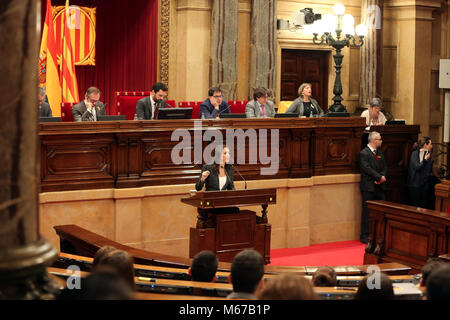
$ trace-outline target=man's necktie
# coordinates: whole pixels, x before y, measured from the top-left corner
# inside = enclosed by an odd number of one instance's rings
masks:
[[[156,120],[158,115],[159,107],[158,108],[158,103],[155,103],[155,107],[154,111],[153,118],[154,119]]]
[[[265,107],[263,104],[261,107],[261,114],[264,118],[265,114]]]

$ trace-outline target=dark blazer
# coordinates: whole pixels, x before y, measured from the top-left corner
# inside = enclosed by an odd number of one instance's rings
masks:
[[[74,120],[74,121],[78,122],[85,121],[93,121],[93,115],[88,111],[86,106],[84,100],[83,101],[77,104],[72,107],[72,112]],[[105,107],[103,103],[99,101],[95,106],[96,116],[102,115],[106,115],[106,112]]]
[[[52,111],[48,103],[44,101],[39,107],[40,117],[52,117]]]
[[[210,175],[206,178],[204,182],[201,181],[201,174],[195,186],[197,191],[200,191],[205,184],[205,191],[219,191],[219,177],[218,172],[219,171],[215,172],[214,165],[204,165],[202,168],[201,173],[205,171],[210,171]],[[230,165],[225,165],[230,169],[226,170],[227,179],[225,184],[221,190],[235,190],[234,183],[234,166]]]
[[[419,187],[425,185],[428,179],[429,174],[430,174],[433,163],[431,157],[427,160],[423,159],[420,163],[420,150],[416,149],[411,154],[409,166],[408,170],[407,185],[409,187]]]
[[[216,110],[208,98],[200,105],[200,111],[199,118],[201,119],[203,114],[205,119],[214,119],[220,113],[231,113],[228,103],[226,101],[222,101],[222,102],[219,106],[219,110]]]
[[[298,113],[299,117],[304,116],[304,106],[301,97],[300,97],[296,99],[295,99],[286,111],[285,113]],[[318,116],[321,117],[324,115],[324,112],[320,107],[318,103],[315,99],[311,98],[310,97],[311,103],[318,111]]]
[[[362,191],[375,192],[376,187],[380,187],[382,191],[386,189],[386,183],[383,183],[377,186],[374,182],[380,180],[382,176],[386,176],[387,170],[387,166],[384,157],[383,153],[379,150],[376,151],[376,155],[378,158],[378,162],[375,157],[375,156],[372,152],[368,146],[364,147],[359,154],[359,162],[361,174],[360,183],[360,187]]]
[[[150,96],[148,96],[137,101],[136,106],[136,114],[138,119],[141,120],[153,120],[152,107]],[[165,101],[161,101],[155,106],[158,108],[166,108],[166,104]]]

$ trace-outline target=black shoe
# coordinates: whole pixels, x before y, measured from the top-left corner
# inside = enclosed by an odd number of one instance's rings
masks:
[[[360,240],[361,243],[366,244],[368,243],[368,237],[361,237]]]

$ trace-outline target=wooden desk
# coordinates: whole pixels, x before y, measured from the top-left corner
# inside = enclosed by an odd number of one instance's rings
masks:
[[[411,266],[413,272],[419,272],[423,266],[430,257],[437,257],[440,255],[447,254],[450,247],[450,216],[445,212],[441,212],[384,201],[367,201],[370,212],[370,231],[369,240],[364,258],[364,264],[387,262],[396,262]]]
[[[267,134],[268,150],[274,134],[270,129],[278,129],[279,160],[277,173],[272,175],[262,175],[260,169],[261,165],[250,163],[249,152],[256,151],[255,147],[258,143],[251,143],[249,138],[245,139],[245,148],[237,149],[237,138],[231,151],[237,163],[237,155],[243,152],[245,159],[245,164],[237,164],[239,170],[246,180],[293,178],[300,178],[321,175],[349,173],[359,173],[357,163],[365,121],[362,117],[339,118],[330,118],[257,119],[183,120],[165,120],[102,122],[80,122],[40,123],[41,185],[42,192],[102,188],[122,188],[195,183],[200,174],[201,166],[194,163],[195,147],[189,148],[192,163],[176,165],[171,158],[172,149],[180,142],[171,140],[172,133],[177,129],[183,129],[191,136],[191,145],[194,146],[195,137],[203,135],[205,131],[217,130],[226,138],[227,130],[235,130],[239,129],[258,140],[261,135]],[[204,150],[208,145],[202,141],[199,149]]]

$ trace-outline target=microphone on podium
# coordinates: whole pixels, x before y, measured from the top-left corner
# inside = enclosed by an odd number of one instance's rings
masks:
[[[245,191],[247,188],[247,184],[245,178],[244,178],[236,167],[235,165],[234,168],[239,175],[242,179],[244,181]]]

